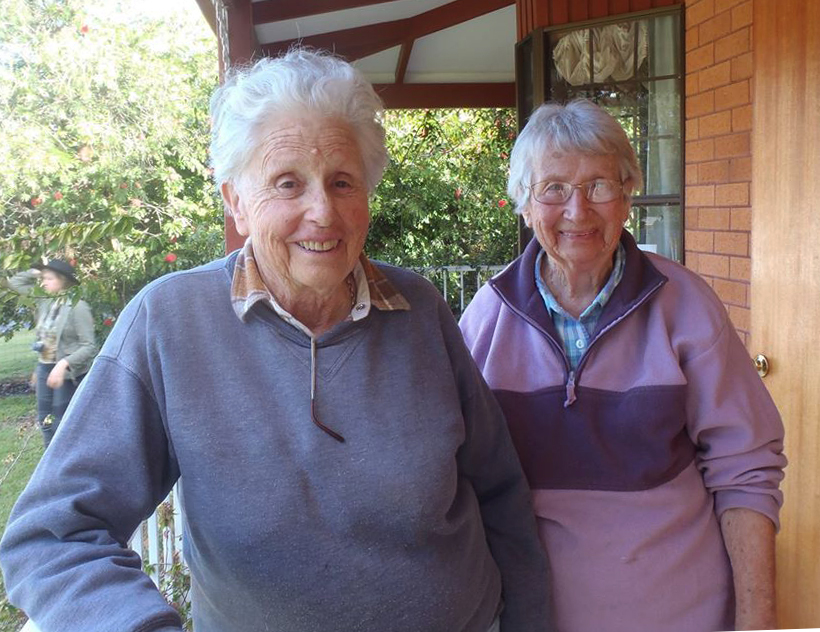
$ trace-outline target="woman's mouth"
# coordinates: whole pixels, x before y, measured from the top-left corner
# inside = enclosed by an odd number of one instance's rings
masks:
[[[325,252],[334,249],[339,244],[340,240],[336,239],[337,240],[321,241],[301,241],[297,242],[298,246],[305,250],[313,252]]]

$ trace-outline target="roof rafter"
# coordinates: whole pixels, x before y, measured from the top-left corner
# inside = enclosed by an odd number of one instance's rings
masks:
[[[309,2],[302,0],[264,0],[253,3],[253,24],[260,24],[304,17],[373,5],[386,3],[393,0],[313,0]]]
[[[289,49],[292,45],[299,44],[333,51],[338,54],[351,60],[360,59],[404,43],[459,24],[514,4],[515,0],[456,0],[447,4],[418,15],[405,19],[315,35],[303,38],[265,44],[261,47],[265,55],[274,56]]]

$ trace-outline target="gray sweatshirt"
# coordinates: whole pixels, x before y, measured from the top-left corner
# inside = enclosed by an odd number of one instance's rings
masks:
[[[501,412],[472,361],[446,305],[431,285],[412,273],[383,265],[382,270],[411,304],[410,311],[373,311],[362,321],[342,323],[317,339],[316,417],[347,439],[341,444],[312,424],[310,413],[310,338],[258,303],[243,323],[232,310],[229,293],[234,255],[196,269],[167,276],[148,286],[126,308],[70,407],[50,449],[14,509],[0,551],[9,597],[47,631],[141,632],[178,629],[179,620],[141,570],[138,558],[124,546],[133,531],[180,478],[186,526],[183,545],[192,576],[193,613],[196,632],[486,632],[503,601],[503,632],[538,632],[550,629],[546,560],[537,537],[527,487]]]

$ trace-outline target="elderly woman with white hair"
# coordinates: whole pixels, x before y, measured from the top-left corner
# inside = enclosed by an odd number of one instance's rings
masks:
[[[212,162],[217,184],[240,233],[249,237],[240,251],[201,267],[167,276],[147,286],[125,309],[70,409],[67,423],[16,505],[1,546],[8,595],[45,631],[180,632],[180,618],[165,602],[125,542],[177,481],[181,481],[185,556],[191,572],[193,621],[196,632],[537,632],[551,630],[546,561],[539,542],[527,486],[500,408],[482,379],[442,298],[428,282],[413,273],[368,260],[362,253],[369,222],[368,200],[387,162],[378,96],[348,63],[318,52],[296,50],[232,73],[213,98]]]
[[[545,104],[535,111],[517,141],[511,156],[509,193],[535,236],[521,256],[479,291],[460,322],[469,347],[503,408],[532,491],[540,536],[551,566],[556,627],[563,632],[654,630],[680,632],[774,628],[774,536],[782,498],[778,488],[784,465],[782,422],[722,304],[702,278],[676,263],[640,250],[625,228],[633,192],[641,189],[641,175],[633,149],[617,120],[589,101],[575,101],[567,105]]]

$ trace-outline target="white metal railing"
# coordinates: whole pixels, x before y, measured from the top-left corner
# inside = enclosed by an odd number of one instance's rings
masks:
[[[492,276],[505,268],[505,265],[486,265],[480,266],[458,265],[445,265],[443,266],[430,266],[415,268],[413,269],[430,280],[440,291],[456,316],[460,316],[478,289]]]

